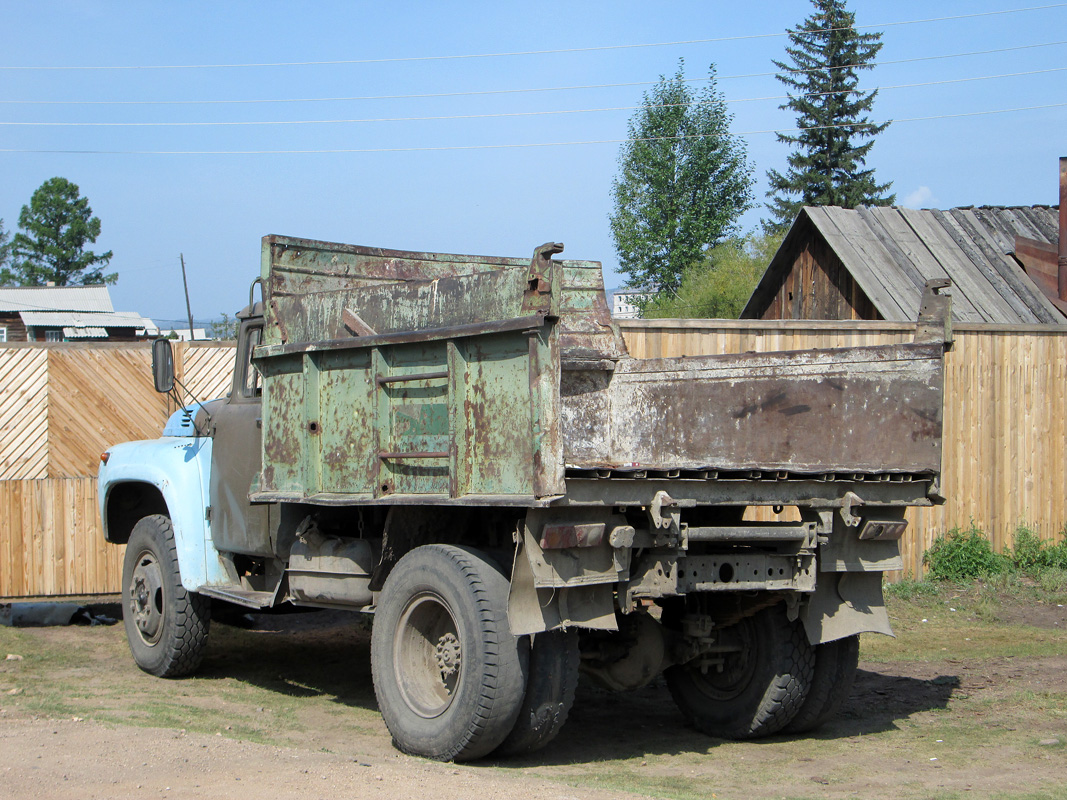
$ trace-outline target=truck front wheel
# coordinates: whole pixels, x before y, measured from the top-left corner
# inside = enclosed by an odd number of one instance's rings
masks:
[[[484,756],[502,743],[514,726],[524,698],[528,653],[527,639],[512,636],[507,618],[509,582],[494,564],[477,551],[454,546],[430,545],[416,548],[401,558],[388,576],[378,600],[372,635],[371,661],[374,686],[381,713],[397,747],[405,752],[439,760],[468,760]]]
[[[747,739],[770,735],[782,729],[800,710],[812,681],[815,654],[800,624],[789,620],[782,605],[771,606],[720,631],[714,653],[666,669],[665,678],[674,700],[691,725],[709,735],[735,739]]]
[[[134,527],[126,547],[123,571],[123,619],[129,645],[135,661],[142,670],[159,677],[177,677],[193,673],[201,663],[209,631],[210,617],[210,600],[182,587],[171,521],[164,515],[150,515],[139,520]]]

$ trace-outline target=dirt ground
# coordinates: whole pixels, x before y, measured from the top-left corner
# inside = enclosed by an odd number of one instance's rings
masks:
[[[617,798],[627,796],[745,798],[800,797],[1063,797],[1067,779],[1067,650],[1044,655],[922,661],[862,661],[856,683],[839,719],[810,735],[740,743],[710,739],[685,727],[662,682],[619,696],[582,683],[572,714],[560,737],[543,752],[520,759],[452,765],[403,756],[394,750],[375,707],[369,676],[369,635],[344,614],[328,613],[255,618],[252,629],[217,623],[200,678],[165,682],[139,673],[126,652],[122,626],[27,629],[6,645],[77,655],[66,661],[32,656],[0,662],[0,798],[250,797],[291,798]],[[1034,630],[1067,628],[1067,610],[1053,607],[1029,615],[1018,636]],[[45,671],[71,686],[49,700]]]

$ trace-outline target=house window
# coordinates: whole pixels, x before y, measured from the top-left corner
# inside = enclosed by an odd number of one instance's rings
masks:
[[[47,330],[45,333],[45,342],[61,342],[64,340],[62,330]]]
[[[7,326],[0,326],[0,342],[8,342],[7,330]]]

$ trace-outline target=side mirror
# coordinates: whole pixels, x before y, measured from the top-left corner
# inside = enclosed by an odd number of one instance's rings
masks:
[[[155,390],[160,393],[167,393],[171,391],[174,385],[174,367],[173,354],[170,341],[166,339],[157,339],[153,342],[152,351],[152,367]]]

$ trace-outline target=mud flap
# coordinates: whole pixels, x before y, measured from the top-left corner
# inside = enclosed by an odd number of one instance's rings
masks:
[[[832,641],[863,632],[874,632],[893,636],[882,592],[882,572],[877,572],[820,573],[815,591],[801,608],[800,617],[810,643],[816,645]]]
[[[592,582],[587,574],[580,585],[558,585],[565,582],[546,560],[538,542],[526,528],[516,549],[509,596],[508,619],[513,635],[533,634],[558,628],[580,627],[590,629],[617,630],[614,608],[613,584],[617,574],[607,574],[605,582]],[[539,568],[536,572],[532,563],[535,559]]]

